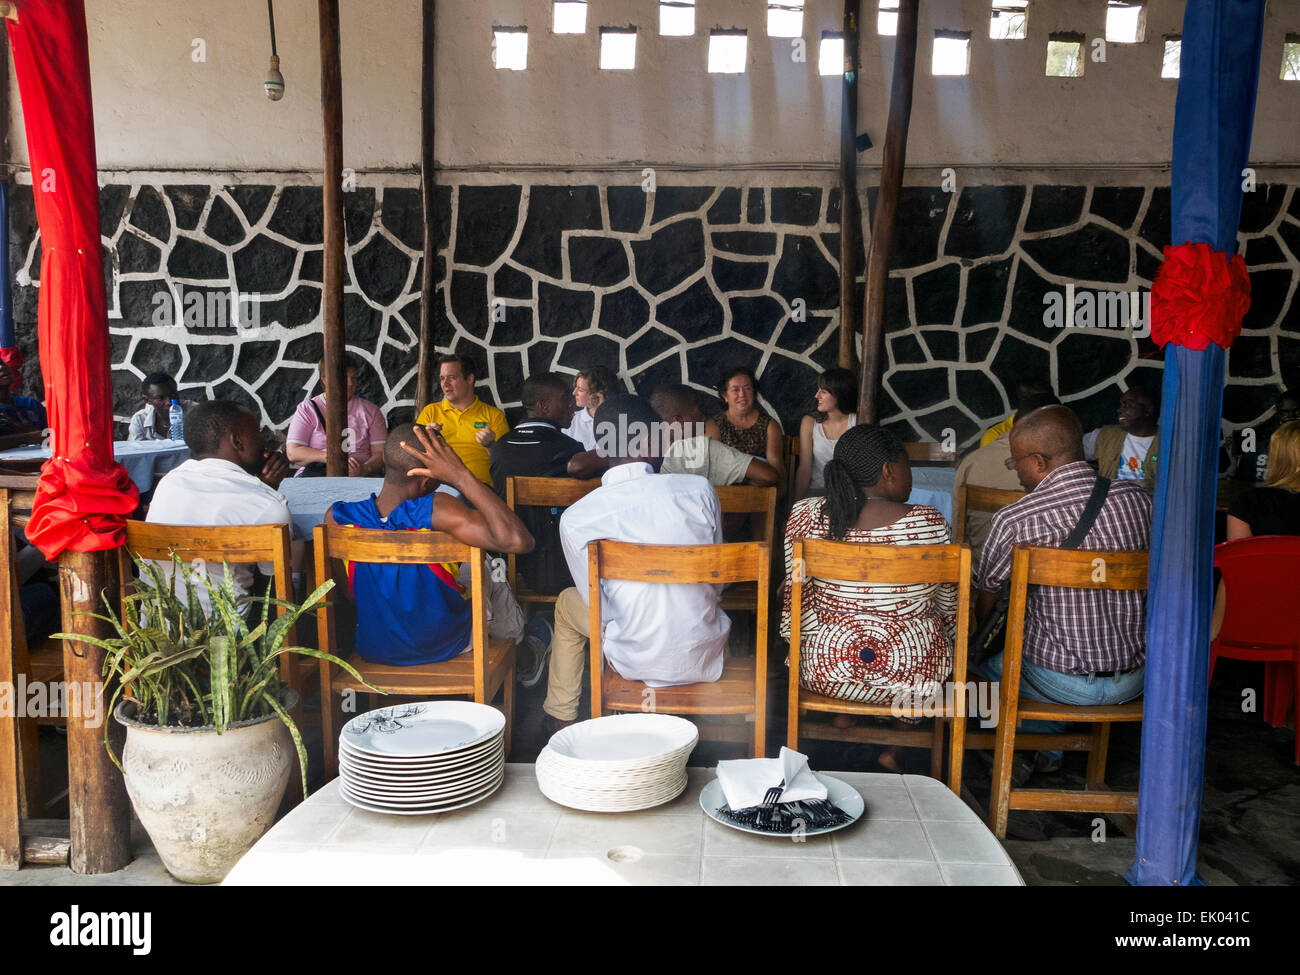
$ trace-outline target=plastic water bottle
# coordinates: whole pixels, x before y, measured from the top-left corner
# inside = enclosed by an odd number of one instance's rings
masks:
[[[169,411],[169,439],[176,441],[183,440],[183,411],[177,399],[173,397]]]

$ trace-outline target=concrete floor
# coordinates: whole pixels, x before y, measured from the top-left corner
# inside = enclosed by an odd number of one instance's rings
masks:
[[[1211,696],[1199,870],[1204,880],[1214,885],[1272,885],[1300,883],[1300,769],[1292,763],[1293,731],[1269,728],[1258,714],[1241,712],[1242,687],[1260,687],[1261,666],[1226,660],[1219,665]],[[1135,842],[1107,819],[1099,827],[1096,817],[1084,814],[1011,812],[1006,847],[1027,883],[1034,885],[1117,885],[1134,857]],[[0,885],[147,885],[174,884],[137,822],[132,833],[136,859],[123,871],[95,877],[76,876],[65,867],[32,867],[0,875]],[[545,681],[532,689],[520,689],[512,761],[532,761],[545,742],[541,710]],[[1139,730],[1120,725],[1113,734],[1107,780],[1114,788],[1136,788]],[[814,768],[878,771],[871,746],[813,742],[807,746]],[[54,781],[67,761],[61,735],[53,729],[42,729],[42,754],[48,793],[56,795],[65,783]],[[1038,776],[1029,784],[1041,787],[1082,787],[1086,755],[1067,755],[1064,770],[1052,776]],[[987,801],[989,780],[988,762],[972,754],[966,764],[964,785],[976,805]],[[689,764],[707,766],[738,755],[739,746],[706,742],[699,745]],[[905,771],[926,774],[929,760],[923,751],[907,751]],[[307,734],[315,779],[319,780],[320,738]],[[67,817],[65,799],[46,809],[48,817]],[[784,727],[771,728],[770,749],[784,740]],[[66,822],[48,824],[66,830]]]

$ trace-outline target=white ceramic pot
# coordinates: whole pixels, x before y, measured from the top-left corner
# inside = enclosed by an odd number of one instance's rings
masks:
[[[294,749],[287,729],[275,714],[230,725],[220,736],[213,728],[164,728],[134,720],[134,704],[125,701],[115,710],[115,718],[127,728],[123,759],[125,785],[135,811],[170,874],[183,881],[199,884],[220,882],[238,860],[273,823],[293,766]]]

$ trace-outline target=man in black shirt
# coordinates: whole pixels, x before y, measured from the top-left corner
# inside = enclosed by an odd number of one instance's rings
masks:
[[[574,455],[583,451],[583,445],[562,433],[561,429],[570,423],[575,411],[572,394],[564,377],[550,372],[532,375],[524,382],[521,398],[527,414],[525,419],[492,445],[490,452],[490,471],[494,490],[504,499],[507,479],[512,476],[555,477],[569,476],[569,462]]]
[[[521,396],[527,417],[491,446],[490,469],[494,489],[504,499],[507,479],[512,476],[545,477],[567,477],[580,472],[572,468],[571,461],[584,450],[582,444],[562,433],[561,429],[571,423],[575,409],[573,397],[565,377],[555,373],[539,373],[525,380]],[[518,512],[537,542],[532,553],[518,558],[518,568],[524,579],[535,592],[553,595],[572,585],[561,548],[558,533],[559,510],[528,507]]]

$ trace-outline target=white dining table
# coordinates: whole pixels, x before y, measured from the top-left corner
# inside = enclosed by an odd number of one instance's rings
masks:
[[[384,478],[340,477],[292,477],[283,479],[278,490],[288,501],[294,537],[308,540],[312,538],[315,527],[323,521],[326,512],[333,503],[360,501],[380,492]]]
[[[226,877],[225,886],[294,885],[380,885],[395,888],[418,885],[1024,885],[1006,851],[974,812],[938,780],[916,775],[832,772],[864,796],[866,811],[860,820],[845,829],[796,842],[786,838],[753,835],[718,824],[703,812],[699,802],[701,789],[716,776],[712,769],[689,768],[687,791],[671,802],[642,812],[610,814],[581,812],[560,806],[541,795],[532,764],[507,764],[503,786],[488,799],[466,809],[435,815],[409,816],[369,812],[347,804],[335,778],[294,809],[257,842]]]
[[[114,441],[114,457],[124,468],[141,493],[151,491],[157,479],[190,458],[190,450],[184,441],[162,440],[146,441]],[[7,459],[19,460],[48,459],[51,455],[51,448],[33,445],[0,452],[0,465]]]

